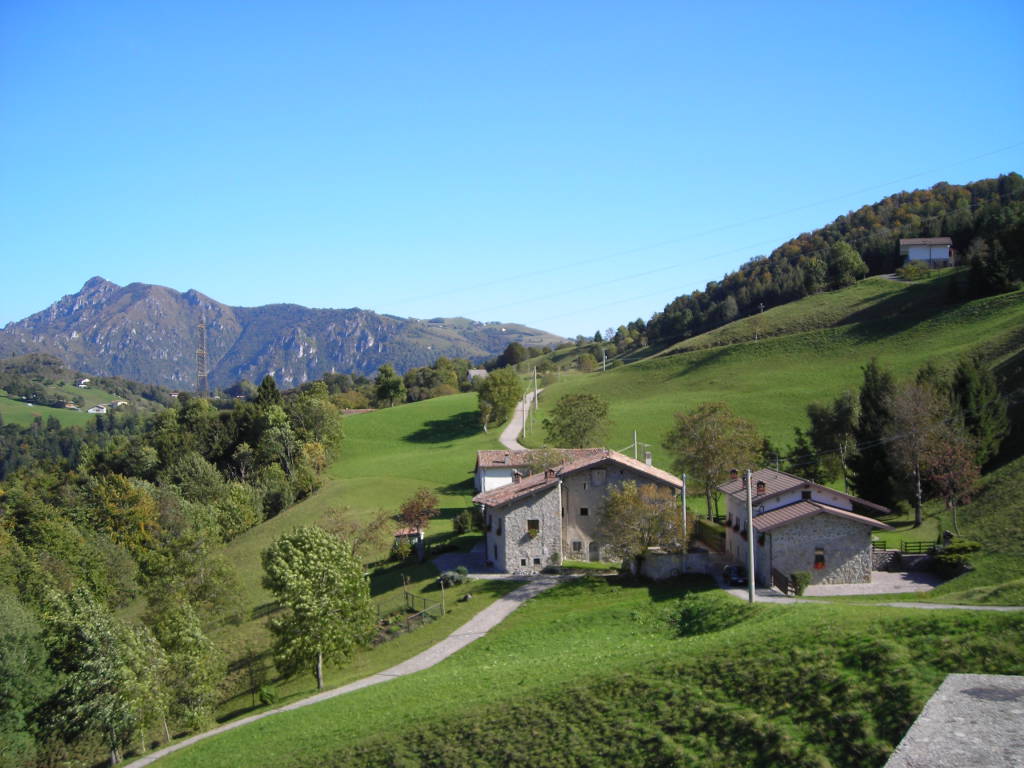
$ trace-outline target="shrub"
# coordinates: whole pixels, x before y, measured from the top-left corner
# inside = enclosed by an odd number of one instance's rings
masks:
[[[459,512],[453,520],[453,528],[455,533],[461,535],[471,532],[474,523],[473,516],[473,512],[469,507]]]
[[[272,706],[277,700],[277,693],[275,688],[272,685],[266,684],[259,687],[258,696],[260,703],[265,706]]]
[[[897,274],[901,279],[909,281],[914,281],[922,279],[929,275],[930,269],[922,264],[914,262],[912,262],[896,270]]]
[[[811,574],[806,571],[798,571],[791,574],[790,577],[794,590],[796,596],[802,596],[809,585],[811,581]]]
[[[457,571],[445,571],[438,576],[438,582],[444,587],[452,587],[463,583],[468,580],[467,576]]]
[[[460,565],[455,569],[458,574],[464,577],[468,577],[468,570],[466,566]]]
[[[395,539],[390,552],[389,559],[394,561],[403,562],[411,557],[413,550],[412,545],[407,536],[403,536]]]

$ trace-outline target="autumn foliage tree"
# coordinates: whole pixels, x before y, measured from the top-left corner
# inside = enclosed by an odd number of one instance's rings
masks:
[[[599,536],[611,550],[625,557],[635,558],[638,567],[649,547],[660,546],[672,550],[682,549],[685,545],[679,500],[668,488],[649,484],[638,485],[632,481],[626,481],[620,488],[612,487],[608,491],[600,521]]]
[[[726,403],[701,403],[691,412],[675,414],[675,424],[662,445],[673,454],[673,467],[677,472],[688,474],[705,493],[708,517],[712,517],[712,497],[715,487],[726,479],[731,468],[751,467],[758,457],[761,441],[753,423],[734,414]]]
[[[405,527],[421,531],[425,530],[430,520],[439,513],[439,501],[436,495],[426,487],[421,487],[407,500],[400,506],[399,518]]]

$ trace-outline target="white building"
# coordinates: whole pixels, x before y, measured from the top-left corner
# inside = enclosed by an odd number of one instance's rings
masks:
[[[919,264],[930,268],[947,267],[954,265],[954,252],[952,248],[952,240],[948,237],[939,237],[937,238],[911,238],[899,240],[900,253],[904,265]]]
[[[103,405],[97,405],[88,409],[87,413],[93,414],[102,415],[107,413],[107,407]]]

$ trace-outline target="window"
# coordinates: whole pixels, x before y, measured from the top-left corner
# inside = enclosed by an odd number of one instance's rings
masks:
[[[540,565],[541,561],[540,558],[533,558],[533,564],[536,565]]]
[[[589,509],[586,507],[581,507],[579,511],[580,516],[588,516],[589,514]]]
[[[814,569],[820,570],[825,568],[825,556],[823,548],[815,548]]]
[[[527,534],[531,539],[535,538],[539,535],[540,531],[540,523],[539,519],[532,519],[527,521]]]
[[[801,498],[804,500],[810,500],[811,498],[811,491],[809,490],[804,490],[801,494]]]
[[[605,469],[596,469],[591,471],[591,481],[594,486],[599,486],[604,484],[605,480]]]
[[[527,562],[525,558],[522,558],[521,561],[521,566],[526,566]]]
[[[572,551],[575,553],[582,553],[582,541],[572,541]]]

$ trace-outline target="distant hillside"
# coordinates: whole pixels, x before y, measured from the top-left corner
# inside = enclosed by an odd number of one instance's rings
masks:
[[[898,193],[839,217],[826,226],[798,236],[777,247],[769,256],[759,256],[701,290],[678,296],[647,322],[645,340],[659,346],[690,338],[740,318],[808,296],[848,285],[859,276],[841,261],[834,247],[843,242],[858,252],[869,275],[891,273],[901,266],[898,243],[901,238],[950,236],[961,261],[994,259],[1017,280],[1024,278],[1024,177],[1013,173],[964,185],[937,184],[930,189]],[[994,262],[984,265],[992,270]]]
[[[512,341],[531,346],[558,343],[562,338],[517,324],[481,323],[461,318],[407,319],[356,309],[311,309],[289,303],[248,308],[227,306],[193,290],[182,293],[167,287],[137,283],[122,287],[95,276],[78,292],[21,321],[10,323],[0,331],[0,357],[39,352],[56,355],[73,368],[174,388],[194,389],[199,322],[205,315],[208,331],[208,367],[211,386],[227,386],[243,378],[255,382],[270,373],[280,386],[292,387],[331,371],[369,374],[388,361],[400,371],[429,364],[440,356],[480,359],[497,355]]]

